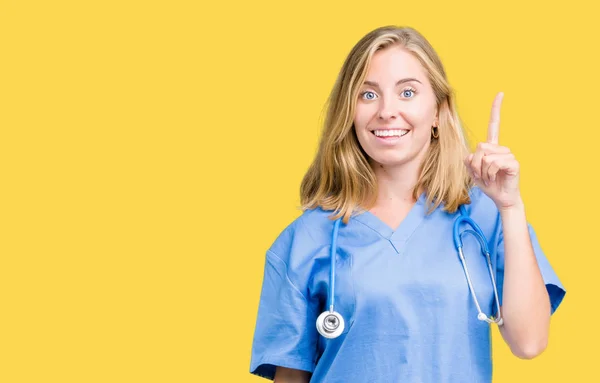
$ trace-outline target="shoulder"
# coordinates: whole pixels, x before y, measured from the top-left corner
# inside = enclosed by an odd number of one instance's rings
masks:
[[[495,204],[492,199],[485,194],[479,187],[475,186],[469,190],[469,195],[472,202],[466,207],[468,211],[477,214],[481,213],[488,214],[498,214],[498,210]]]
[[[465,207],[469,216],[475,221],[484,229],[493,230],[501,227],[500,213],[494,201],[483,192],[479,187],[475,186],[470,189],[469,194],[471,199],[471,203]]]
[[[321,248],[329,243],[329,234],[333,227],[333,220],[331,220],[332,211],[327,211],[320,208],[303,211],[301,215],[288,224],[278,235],[273,243],[269,248],[269,252],[273,253],[287,263],[289,263],[289,258],[298,254],[311,254],[317,249]]]

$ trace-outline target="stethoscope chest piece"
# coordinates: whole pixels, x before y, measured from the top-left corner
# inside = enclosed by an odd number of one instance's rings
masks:
[[[336,338],[343,332],[345,325],[343,317],[338,313],[334,311],[325,311],[319,315],[316,322],[316,326],[319,333],[324,337],[330,339]]]

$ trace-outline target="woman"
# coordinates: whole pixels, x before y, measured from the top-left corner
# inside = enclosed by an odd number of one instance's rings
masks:
[[[266,254],[265,271],[252,352],[250,373],[280,382],[490,382],[492,378],[490,324],[498,323],[503,338],[518,358],[534,358],[547,347],[550,318],[563,299],[566,291],[545,257],[532,227],[528,224],[519,189],[519,164],[509,149],[498,144],[501,92],[493,103],[487,141],[470,153],[442,63],[426,39],[413,29],[388,26],[371,31],[356,44],[346,60],[329,99],[329,108],[318,153],[302,182],[301,196],[304,212],[281,233]],[[480,241],[468,231],[461,236],[467,269],[462,266],[453,237],[455,220],[462,215],[473,219],[486,237]],[[491,264],[490,269],[479,245],[489,248]],[[331,251],[335,254],[334,275],[331,280]],[[461,233],[473,228],[464,223],[457,224]],[[330,300],[332,279],[335,287]]]

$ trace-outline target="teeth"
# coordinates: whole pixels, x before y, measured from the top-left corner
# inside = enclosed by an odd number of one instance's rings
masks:
[[[404,135],[409,132],[406,130],[375,130],[374,133],[376,136],[383,137],[396,136],[400,137]]]

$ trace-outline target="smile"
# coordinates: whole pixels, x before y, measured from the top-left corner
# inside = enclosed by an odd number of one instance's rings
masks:
[[[375,135],[375,136],[383,138],[388,137],[401,137],[405,135],[409,132],[408,130],[396,129],[392,130],[375,130],[371,132]]]
[[[379,145],[383,145],[389,147],[394,147],[397,145],[401,145],[406,139],[402,138],[407,135],[411,132],[411,130],[401,129],[377,129],[370,132],[375,136],[375,139]]]

